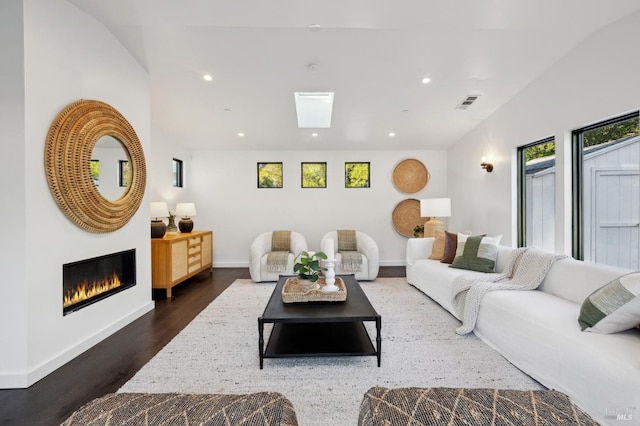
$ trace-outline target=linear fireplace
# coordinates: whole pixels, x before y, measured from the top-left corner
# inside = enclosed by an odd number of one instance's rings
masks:
[[[136,268],[135,249],[129,250],[93,258],[66,264],[63,265],[63,314],[67,315],[114,294],[136,285]]]

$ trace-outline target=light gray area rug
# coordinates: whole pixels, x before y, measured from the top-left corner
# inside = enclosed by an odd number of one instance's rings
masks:
[[[461,323],[421,292],[408,284],[404,278],[380,278],[370,283],[362,283],[363,289],[382,318],[382,365],[377,367],[375,357],[345,357],[265,359],[263,371],[259,369],[257,317],[261,315],[276,284],[256,284],[248,280],[237,280],[206,308],[155,357],[121,388],[118,392],[243,393],[269,391],[280,392],[292,401],[300,424],[306,426],[357,425],[359,406],[367,390],[373,386],[390,387],[412,386],[417,387],[463,387],[517,389],[544,389],[472,334],[461,336],[454,331]],[[370,336],[375,339],[375,326],[368,327]]]

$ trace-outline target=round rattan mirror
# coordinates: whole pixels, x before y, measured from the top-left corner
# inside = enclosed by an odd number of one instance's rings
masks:
[[[60,208],[70,220],[78,226],[90,232],[101,233],[113,232],[122,227],[128,222],[138,209],[142,200],[146,184],[146,170],[144,154],[139,140],[132,126],[115,108],[103,102],[92,100],[80,100],[69,105],[61,111],[51,125],[46,140],[44,158],[46,177],[53,197]],[[101,137],[109,135],[119,141],[127,152],[130,164],[130,184],[119,199],[113,200],[106,199],[97,189],[91,175],[91,157],[94,146]]]

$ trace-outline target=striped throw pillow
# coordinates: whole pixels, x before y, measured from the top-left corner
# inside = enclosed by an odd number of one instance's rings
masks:
[[[581,330],[602,333],[615,333],[636,327],[640,322],[640,272],[634,272],[622,276],[612,281],[594,292],[586,298],[582,305],[578,320]]]
[[[498,251],[498,247],[502,234],[494,237],[487,237],[483,235],[473,236],[458,233],[457,242],[458,240],[456,255],[450,267],[488,273],[494,272]]]

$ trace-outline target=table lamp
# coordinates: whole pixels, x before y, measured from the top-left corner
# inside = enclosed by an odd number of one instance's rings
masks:
[[[175,215],[183,217],[181,218],[178,224],[179,231],[183,233],[188,233],[192,231],[194,226],[193,222],[190,218],[196,215],[196,211],[194,203],[177,203]]]
[[[451,207],[449,198],[436,198],[434,199],[420,199],[420,213],[421,217],[428,217],[431,219],[424,224],[424,237],[435,237],[435,230],[445,230],[445,224],[439,220],[438,217],[451,217]]]
[[[152,219],[151,224],[151,238],[160,238],[164,237],[166,230],[166,225],[162,219],[168,215],[168,207],[166,202],[150,202],[150,215]]]

